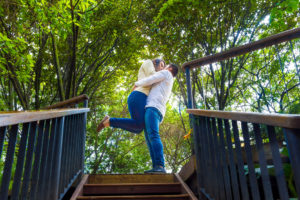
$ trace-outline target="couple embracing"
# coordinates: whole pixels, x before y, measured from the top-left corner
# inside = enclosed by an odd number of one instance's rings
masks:
[[[166,173],[163,151],[163,147],[159,133],[159,126],[166,112],[166,104],[170,96],[173,84],[173,78],[178,74],[178,67],[174,64],[170,64],[166,66],[164,61],[160,59],[155,59],[153,60],[146,60],[139,69],[138,80],[135,84],[133,90],[129,96],[127,102],[131,118],[110,118],[109,116],[105,116],[98,126],[96,131],[100,132],[103,128],[108,127],[120,128],[135,133],[140,133],[144,130],[145,139],[151,156],[153,169],[145,171],[145,173]]]

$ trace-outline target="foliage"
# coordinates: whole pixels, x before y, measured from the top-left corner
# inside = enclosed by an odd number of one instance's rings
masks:
[[[299,2],[293,0],[279,1],[251,1],[247,0],[239,1],[225,1],[221,2],[217,1],[192,1],[171,0],[167,1],[147,1],[146,10],[156,5],[158,15],[156,17],[152,12],[143,18],[146,23],[146,27],[144,31],[151,35],[149,41],[151,48],[158,52],[162,52],[166,60],[174,61],[181,64],[187,61],[224,51],[234,47],[242,45],[297,26],[299,23],[299,14],[297,11],[299,7]],[[249,71],[246,70],[250,64],[254,70],[256,66],[262,67],[266,66],[263,61],[253,62],[253,56],[258,55],[254,53],[245,55],[202,67],[192,73],[193,90],[194,104],[201,108],[211,109],[228,110],[238,109],[239,110],[249,110],[249,105],[246,98],[253,93],[253,89],[257,86],[253,82],[249,83],[241,83],[245,77],[252,79],[254,73],[248,76]],[[271,112],[287,112],[289,106],[297,102],[282,100],[281,104],[285,104]],[[280,101],[280,95],[286,98],[281,87],[285,87],[281,82],[279,87],[272,85],[278,94],[275,101]],[[272,50],[272,54],[268,57],[275,60],[271,63],[267,65],[278,65],[276,55],[276,51]],[[185,90],[182,88],[185,80],[181,77],[177,79],[181,88],[181,95],[185,97]],[[288,92],[297,94],[297,83],[287,81],[293,90]],[[280,68],[276,67],[276,76],[280,77]],[[251,83],[252,88],[247,87],[242,91],[239,89]],[[295,71],[292,70],[287,72],[292,75]],[[263,111],[253,107],[250,106],[254,110]],[[243,108],[238,107],[243,102]],[[284,60],[283,65],[289,63]],[[284,52],[279,48],[280,54]],[[261,55],[261,60],[266,59]],[[257,98],[252,98],[255,103]],[[294,44],[296,50],[298,45]],[[290,52],[288,57],[291,58]]]
[[[127,66],[135,66],[143,41],[139,36],[139,32],[135,31],[137,25],[135,19],[136,7],[132,6],[133,2],[115,1],[101,1],[89,0],[72,2],[67,0],[55,1],[28,1],[16,0],[8,3],[2,1],[0,14],[1,26],[0,43],[2,47],[0,54],[0,73],[7,76],[1,76],[2,87],[5,92],[1,93],[8,100],[7,104],[11,104],[17,95],[16,107],[26,109],[38,109],[55,101],[61,100],[85,93],[92,97],[102,84],[108,79],[113,77],[117,71],[123,69]],[[12,88],[8,88],[9,84],[12,84]]]
[[[86,148],[86,171],[93,173],[140,173],[151,167],[150,158],[143,134],[136,135],[117,129],[106,129],[98,134],[95,130],[97,123],[107,114],[116,117],[129,117],[126,100],[136,78],[138,69],[144,59],[163,57],[167,63],[172,62],[181,65],[187,61],[220,52],[299,26],[299,1],[295,0],[249,0],[233,1],[159,0],[133,1],[111,0],[73,0],[44,1],[5,0],[0,2],[0,111],[38,109],[62,100],[85,93],[90,97],[89,106],[91,110],[88,116]],[[299,70],[299,40],[292,40],[293,52],[289,43],[265,49],[193,70],[192,74],[193,100],[197,108],[242,111],[290,113],[300,114]],[[165,158],[168,170],[175,172],[186,162],[191,153],[191,139],[185,141],[183,137],[190,131],[188,116],[184,111],[187,105],[185,73],[180,69],[173,88],[173,95],[168,107],[166,115],[160,129],[165,151]]]

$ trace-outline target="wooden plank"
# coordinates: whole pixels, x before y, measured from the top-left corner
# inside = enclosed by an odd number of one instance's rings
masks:
[[[175,176],[180,183],[183,189],[182,193],[187,194],[188,194],[189,198],[189,200],[198,200],[197,198],[186,183],[185,183],[179,175],[178,173],[175,173]]]
[[[104,184],[123,183],[174,183],[175,179],[173,174],[90,174],[88,183],[91,184]]]
[[[194,68],[209,64],[227,59],[241,55],[260,49],[287,41],[298,38],[300,37],[300,28],[295,28],[297,29],[288,30],[275,35],[270,36],[266,38],[253,42],[237,47],[232,48],[226,51],[211,55],[198,59],[193,60],[189,62],[184,63],[182,67],[184,69],[188,67],[191,68],[189,69]]]
[[[190,197],[186,194],[181,194],[179,195],[143,195],[127,196],[121,195],[123,196],[81,196],[76,199],[79,200],[85,200],[89,199],[94,200],[104,200],[119,199],[123,199],[146,200],[158,199],[163,200],[188,200],[189,198]]]
[[[83,189],[84,183],[85,185],[88,181],[88,179],[89,175],[85,174],[82,178],[79,184],[76,188],[71,198],[69,199],[72,200],[76,200],[77,198],[78,197],[82,195],[83,193]]]
[[[5,126],[13,125],[15,124],[31,122],[42,120],[50,119],[60,117],[76,114],[85,113],[90,111],[90,109],[88,108],[81,108],[79,109],[62,109],[52,110],[28,111],[8,113],[6,111],[4,114],[0,113],[0,127]]]
[[[122,183],[118,184],[85,184],[83,190],[83,194],[86,195],[119,195],[124,194],[122,195],[137,194],[180,194],[181,190],[181,186],[180,183],[127,183]]]
[[[247,112],[237,112],[221,111],[209,110],[191,109],[187,109],[187,113],[201,116],[212,117],[224,119],[228,119],[240,121],[253,123],[264,124],[272,126],[300,129],[300,115],[292,114],[267,114],[263,113]]]
[[[64,108],[69,107],[82,102],[89,99],[87,95],[85,94],[75,97],[69,99],[61,102],[59,102],[50,106],[48,106],[42,109],[49,109]]]
[[[195,155],[192,155],[190,159],[181,169],[179,173],[179,175],[182,179],[184,181],[188,180],[196,171],[196,162]]]

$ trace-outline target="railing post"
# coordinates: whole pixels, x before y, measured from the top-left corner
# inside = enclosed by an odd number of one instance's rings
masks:
[[[55,152],[53,168],[53,190],[50,194],[50,198],[51,200],[55,200],[58,199],[59,193],[59,186],[60,174],[61,164],[62,150],[64,127],[64,118],[66,117],[62,117],[57,119],[57,129],[56,127],[57,134],[55,140],[55,148],[54,150]]]
[[[82,131],[83,129],[82,138],[82,144],[83,142],[82,146],[83,150],[82,148],[82,174],[84,174],[84,170],[85,156],[85,149],[86,133],[86,127],[87,117],[87,113],[84,113],[83,122],[82,126],[83,124]],[[83,106],[84,108],[88,108],[88,99],[85,99],[84,102]]]
[[[5,127],[0,127],[0,160],[1,162],[1,157],[3,148],[4,140],[7,129],[6,125]]]
[[[2,181],[0,191],[0,199],[7,199],[9,187],[10,178],[11,178],[12,167],[14,159],[15,148],[17,136],[18,129],[18,125],[14,125],[10,134],[10,140],[9,138],[8,148],[6,153],[6,157],[5,164],[3,171],[6,172],[3,174]]]
[[[187,90],[188,104],[188,108],[191,109],[193,108],[192,94],[191,83],[190,70],[188,66],[186,68],[186,78]]]
[[[197,189],[199,198],[202,197],[201,187],[200,185],[201,181],[200,170],[200,158],[199,145],[200,139],[198,134],[200,134],[199,131],[202,128],[197,125],[196,124],[194,116],[191,114],[189,114],[190,121],[190,125],[193,129],[192,153],[195,153],[196,162],[197,180]],[[191,84],[190,69],[188,66],[185,68],[186,72],[186,78],[187,90],[188,104],[188,108],[191,109],[193,108],[192,91]]]
[[[289,156],[293,171],[294,175],[294,179],[296,187],[297,193],[299,196],[300,194],[300,173],[299,169],[300,165],[300,138],[299,129],[293,129],[283,128],[283,130],[287,143],[288,150]]]

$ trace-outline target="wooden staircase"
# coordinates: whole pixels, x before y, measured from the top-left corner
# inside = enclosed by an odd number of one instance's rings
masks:
[[[167,200],[197,200],[194,194],[184,182],[178,174],[127,174],[122,175],[118,174],[114,175],[103,175],[84,175],[80,183],[77,187],[70,200],[87,200],[85,199],[102,200],[123,199],[130,200],[128,199],[137,200],[150,200],[154,199]]]

